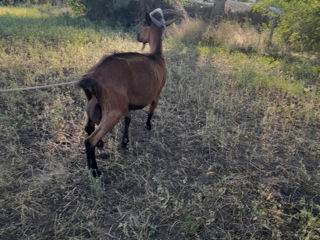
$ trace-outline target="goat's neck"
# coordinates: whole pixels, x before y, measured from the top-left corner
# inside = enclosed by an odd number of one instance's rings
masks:
[[[162,35],[162,31],[161,29],[157,29],[150,37],[150,53],[154,55],[157,55],[162,56],[162,41],[161,37]]]

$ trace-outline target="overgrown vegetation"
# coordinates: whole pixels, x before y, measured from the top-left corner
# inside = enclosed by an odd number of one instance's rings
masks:
[[[319,185],[320,131],[319,66],[316,59],[308,59],[303,56],[278,59],[258,51],[245,51],[240,47],[231,47],[218,41],[219,32],[233,27],[217,28],[215,33],[199,31],[199,37],[191,36],[189,27],[200,23],[191,23],[171,29],[164,44],[168,73],[168,78],[154,117],[154,129],[150,132],[144,130],[146,113],[142,111],[133,112],[129,151],[121,151],[120,144],[122,125],[118,126],[105,139],[106,147],[98,152],[99,166],[103,167],[103,177],[97,180],[91,178],[85,168],[86,164],[83,142],[85,137],[83,129],[85,118],[84,109],[85,99],[81,91],[72,86],[11,93],[0,93],[0,170],[0,239],[319,239],[320,198]],[[105,54],[124,51],[139,51],[141,47],[132,35],[93,23],[83,18],[72,18],[66,11],[62,14],[50,9],[40,8],[2,8],[0,15],[0,89],[74,81]],[[213,39],[203,38],[207,34]]]
[[[167,8],[172,1],[166,0],[157,1],[135,0],[116,0],[118,1],[111,0],[107,1],[103,0],[97,0],[93,1],[89,0],[69,0],[68,4],[77,15],[85,15],[90,19],[97,22],[106,21],[113,25],[118,24],[125,26],[131,26],[136,25],[138,21],[142,19],[146,11],[150,10],[149,8],[153,9],[160,6],[163,8]]]
[[[60,1],[62,3],[67,1],[65,0],[0,0],[0,5],[10,6],[14,5],[15,6],[25,4],[23,5],[37,4],[58,5],[56,4]]]
[[[84,14],[93,20],[100,20],[111,19],[114,21],[121,21],[122,24],[128,24],[130,20],[130,13],[129,4],[130,0],[110,1],[98,0],[94,1],[86,0],[72,0],[68,2],[68,3],[75,12],[79,15]]]
[[[225,49],[241,51],[248,53],[252,53],[265,54],[267,45],[266,46],[267,33],[266,31],[262,32],[258,32],[254,27],[248,24],[244,24],[232,23],[228,21],[222,22],[216,25],[205,23],[204,21],[197,19],[190,19],[181,23],[183,24],[175,25],[169,29],[170,34],[174,35],[174,38],[186,42],[196,44],[200,43],[205,46],[214,47],[221,47]],[[276,42],[273,47],[275,49],[278,47]]]
[[[264,12],[266,8],[271,6],[279,8],[280,15],[280,19],[279,26],[278,30],[282,37],[284,41],[297,51],[313,51],[320,52],[320,7],[320,2],[317,0],[308,0],[304,1],[298,0],[292,0],[288,1],[284,0],[264,0],[253,6],[256,11]],[[272,12],[267,13],[271,16],[276,15]]]

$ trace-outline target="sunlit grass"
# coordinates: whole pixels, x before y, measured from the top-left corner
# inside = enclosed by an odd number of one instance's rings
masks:
[[[274,42],[274,49],[271,49],[269,54],[266,44],[267,32],[258,32],[254,27],[247,24],[241,25],[237,23],[223,22],[216,25],[211,25],[202,21],[193,19],[169,29],[170,37],[167,43],[176,49],[180,49],[181,53],[190,52],[194,52],[204,59],[211,58],[215,66],[221,71],[229,74],[242,86],[250,89],[262,87],[266,87],[272,89],[281,89],[294,96],[301,96],[305,93],[304,88],[312,86],[319,86],[320,69],[314,60],[306,59],[301,59],[298,57],[290,59],[282,58],[277,59],[273,56],[274,52],[278,52],[285,51],[285,47],[275,37]],[[319,95],[319,92],[313,92],[313,95]],[[281,51],[275,48],[283,48]]]
[[[68,15],[62,15],[52,14],[32,8],[0,8],[2,15],[0,18],[0,30],[2,38],[0,40],[0,64],[3,69],[0,76],[11,81],[0,83],[2,87],[9,87],[31,85],[38,83],[58,82],[70,80],[70,78],[77,78],[104,55],[115,52],[134,51],[139,50],[140,45],[132,40],[130,34],[125,34],[118,30],[113,30],[106,26],[98,26],[94,25],[89,21],[83,18],[74,18]]]
[[[288,63],[283,60],[277,60],[272,57],[255,55],[248,55],[238,51],[232,52],[224,48],[213,48],[206,45],[202,46],[201,45],[196,48],[199,55],[204,57],[211,58],[214,65],[216,65],[221,71],[225,71],[232,75],[242,86],[250,89],[260,87],[277,88],[282,89],[293,96],[301,96],[305,93],[304,89],[310,82],[317,83],[314,79],[316,78],[319,73],[318,68],[314,67],[309,63],[305,63],[308,68],[301,68],[301,65],[294,62],[292,63]]]
[[[46,14],[39,12],[41,11],[37,8],[33,8],[27,7],[29,8],[23,7],[1,7],[0,10],[0,16],[8,16],[20,18],[35,18],[35,19],[43,17]]]

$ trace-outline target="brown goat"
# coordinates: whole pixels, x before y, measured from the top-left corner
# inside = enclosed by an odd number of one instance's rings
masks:
[[[141,31],[138,35],[138,41],[144,44],[149,43],[151,51],[150,54],[130,53],[119,53],[104,57],[84,75],[78,84],[84,91],[87,98],[87,110],[88,120],[85,129],[89,136],[85,141],[88,168],[91,169],[94,177],[101,175],[98,169],[95,157],[95,147],[104,145],[101,140],[118,122],[123,115],[125,124],[122,141],[122,146],[126,147],[129,141],[128,134],[128,130],[131,119],[130,116],[130,110],[134,110],[141,109],[150,104],[146,126],[147,130],[151,130],[151,120],[154,110],[157,106],[160,94],[166,80],[166,68],[162,50],[162,39],[165,29],[165,23],[161,9],[157,9],[146,15],[146,21]],[[99,125],[95,130],[95,124]]]

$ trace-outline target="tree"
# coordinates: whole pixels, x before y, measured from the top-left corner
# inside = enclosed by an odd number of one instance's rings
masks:
[[[93,20],[109,20],[109,23],[119,23],[128,26],[137,24],[144,16],[145,12],[149,12],[156,8],[160,7],[164,9],[170,7],[174,9],[176,13],[187,18],[187,14],[180,0],[93,0],[68,0],[69,5],[73,10],[76,14],[80,15],[84,14],[89,18]]]
[[[320,52],[320,0],[263,0],[254,6],[254,10],[264,13],[266,9],[270,7],[270,6],[280,8],[280,18],[278,31],[279,31],[283,40],[295,50],[302,51],[315,51]],[[270,12],[269,11],[268,15],[274,16],[274,13]]]

